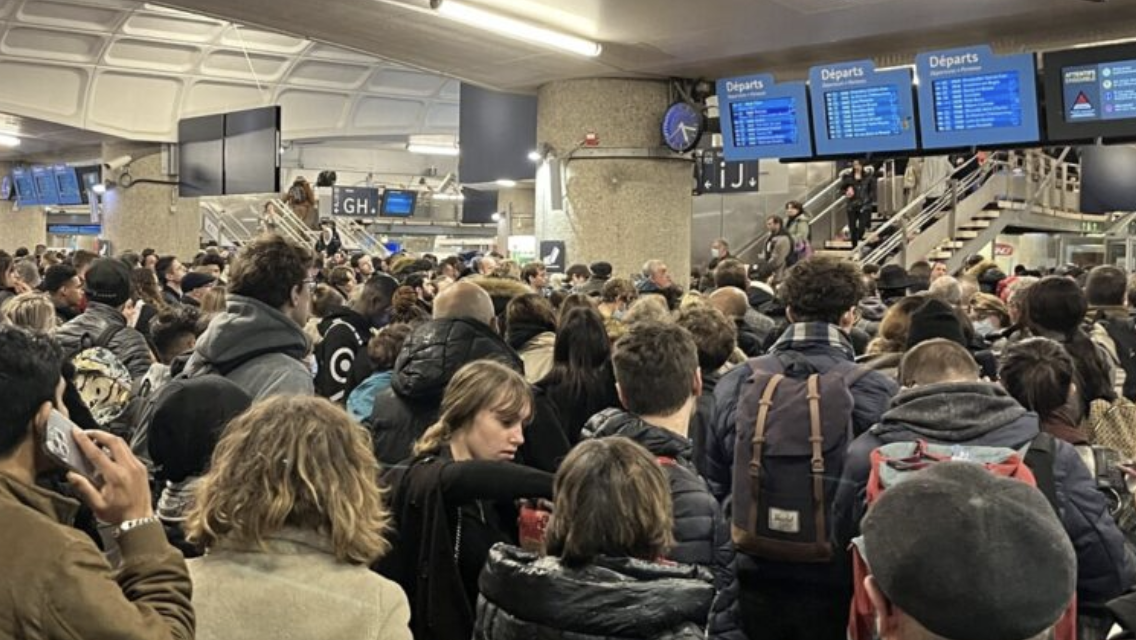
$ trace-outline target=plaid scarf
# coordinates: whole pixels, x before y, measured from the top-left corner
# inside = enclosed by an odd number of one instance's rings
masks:
[[[769,351],[773,354],[784,351],[807,351],[818,346],[834,349],[844,354],[850,360],[855,360],[855,353],[851,342],[847,335],[835,325],[821,322],[797,323],[790,325]]]

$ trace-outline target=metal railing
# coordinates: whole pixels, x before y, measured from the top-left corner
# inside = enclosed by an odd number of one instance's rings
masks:
[[[238,218],[217,204],[208,202],[201,202],[203,230],[206,236],[222,245],[245,243],[254,237],[255,231],[250,229]]]
[[[835,195],[833,202],[826,207],[821,213],[809,218],[810,229],[815,222],[831,212],[840,203],[845,199],[839,195],[840,187],[843,182],[843,173],[834,180],[826,184],[801,204],[806,211],[822,202],[827,198]],[[744,245],[733,254],[740,256],[752,250],[768,240],[769,232],[765,231]]]
[[[272,213],[267,216],[266,225],[283,236],[303,245],[311,247],[317,242],[319,232],[309,228],[281,199],[277,198],[270,201]]]

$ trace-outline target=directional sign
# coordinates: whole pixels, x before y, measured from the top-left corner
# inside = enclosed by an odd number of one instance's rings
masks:
[[[708,150],[703,153],[700,162],[695,164],[695,174],[696,186],[695,190],[696,194],[754,192],[758,191],[759,181],[759,162],[755,160],[751,161],[726,161],[722,150]]]

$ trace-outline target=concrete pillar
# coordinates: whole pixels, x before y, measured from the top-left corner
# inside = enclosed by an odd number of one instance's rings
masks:
[[[198,200],[193,198],[179,198],[176,185],[136,183],[128,189],[120,186],[108,190],[103,197],[102,220],[104,239],[110,241],[112,251],[117,254],[127,250],[140,251],[151,246],[161,254],[175,255],[184,260],[192,259],[200,247],[201,214]],[[127,170],[134,180],[175,181],[174,177],[167,175],[163,167],[161,145],[127,142],[103,143],[102,154],[104,161],[126,155],[134,157]],[[111,172],[106,178],[118,179],[118,172]]]
[[[46,243],[46,215],[42,206],[27,206],[17,209],[15,200],[0,200],[0,249],[11,253],[21,247],[27,247],[30,251],[37,244]],[[0,163],[0,175],[10,175],[12,167],[11,163]]]
[[[498,192],[498,209],[502,214],[502,218],[498,222],[498,247],[503,248],[508,247],[508,236],[531,236],[535,235],[534,225],[535,221],[535,191],[531,185],[522,185],[514,188],[504,189]]]
[[[617,79],[591,79],[554,82],[539,89],[537,144],[549,145],[560,163],[545,163],[537,179],[536,234],[539,240],[564,240],[568,264],[605,260],[613,263],[613,275],[627,277],[639,272],[646,261],[655,257],[666,262],[676,282],[684,285],[689,279],[692,206],[692,164],[688,160],[659,152],[662,145],[661,120],[672,99],[667,82]],[[553,183],[552,168],[559,165],[562,177],[562,199]],[[598,135],[598,147],[580,147],[589,132]]]

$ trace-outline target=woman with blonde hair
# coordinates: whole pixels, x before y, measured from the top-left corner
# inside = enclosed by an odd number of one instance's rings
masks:
[[[413,459],[387,473],[396,530],[392,551],[378,566],[380,573],[400,583],[412,604],[412,628],[417,638],[464,639],[472,637],[479,574],[494,543],[518,543],[516,500],[524,498],[551,498],[553,475],[512,462],[525,442],[525,426],[533,412],[532,392],[522,376],[507,366],[483,359],[463,366],[448,384],[442,401],[439,421],[427,429],[415,446]]]
[[[606,638],[610,637],[679,640],[703,639],[714,595],[711,576],[703,569],[663,562],[672,545],[673,507],[668,480],[659,463],[645,448],[626,438],[614,437],[581,442],[568,456],[555,477],[553,515],[546,534],[547,558],[506,545],[494,546],[481,577],[482,590],[474,639],[481,640],[547,637]]]
[[[379,468],[366,434],[339,408],[320,398],[278,395],[259,403],[228,424],[217,445],[208,471],[200,481],[185,525],[188,540],[204,548],[206,556],[187,563],[193,578],[198,640],[271,638],[409,640],[409,609],[405,595],[394,583],[371,572],[368,567],[387,552],[389,545],[384,535],[389,521],[378,479]]]
[[[43,293],[34,292],[30,293],[23,293],[8,299],[2,306],[3,315],[7,317],[10,323],[40,333],[52,334],[57,329],[58,323],[54,305],[49,296]]]

